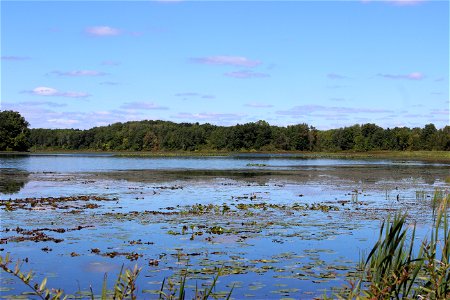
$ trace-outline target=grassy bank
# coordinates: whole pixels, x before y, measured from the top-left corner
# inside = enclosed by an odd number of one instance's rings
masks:
[[[286,156],[294,158],[328,158],[351,159],[384,159],[407,160],[439,161],[446,162],[450,162],[450,151],[379,151],[357,152],[347,152],[343,151],[337,152],[313,152],[291,151],[275,151],[271,152],[255,151],[247,151],[233,152],[212,150],[198,151],[105,151],[83,150],[71,150],[49,149],[43,150],[35,150],[28,152],[0,152],[0,154],[15,154],[19,155],[24,154],[48,155],[55,154],[79,154],[83,153],[90,154],[107,154],[124,157],[183,157],[190,156],[201,157],[222,156],[245,155],[266,155],[275,157],[279,156],[284,157]]]

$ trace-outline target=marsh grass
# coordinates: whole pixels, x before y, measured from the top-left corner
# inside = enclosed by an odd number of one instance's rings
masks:
[[[133,269],[124,269],[123,264],[121,269],[112,289],[108,289],[107,284],[107,274],[105,274],[100,295],[95,295],[92,286],[89,288],[89,292],[85,293],[80,291],[74,295],[75,299],[84,299],[88,298],[92,300],[98,299],[105,300],[112,299],[116,300],[127,299],[135,300],[138,299],[138,290],[136,284],[137,279],[141,270],[136,264]],[[73,298],[73,295],[66,295],[63,290],[47,288],[47,277],[40,284],[33,282],[34,275],[32,270],[25,274],[21,270],[20,260],[16,263],[14,268],[9,267],[12,261],[8,253],[5,257],[0,256],[0,268],[17,278],[31,290],[32,295],[44,300],[57,300]],[[166,279],[163,280],[159,294],[159,300],[185,300],[187,294],[186,285],[188,270],[184,270],[178,288],[176,283],[169,279],[166,284]],[[206,300],[212,297],[217,298],[214,292],[220,275],[224,267],[217,270],[217,272],[210,285],[201,290],[196,286],[192,299],[195,300]],[[229,292],[224,295],[227,300],[230,299],[234,285]]]
[[[89,291],[86,296],[93,300],[98,299],[104,300],[111,299],[126,299],[137,300],[137,293],[136,280],[141,270],[137,265],[132,269],[125,269],[122,267],[113,287],[112,290],[108,290],[107,285],[107,275],[105,274],[102,286],[101,295],[95,295],[91,286]],[[9,267],[12,261],[8,253],[5,257],[0,256],[0,268],[18,279],[28,287],[33,295],[43,300],[54,300],[67,299],[72,296],[65,294],[63,290],[59,289],[47,288],[47,277],[40,284],[36,283],[33,283],[34,275],[32,270],[25,274],[21,270],[20,260],[16,263],[14,268]],[[85,299],[80,291],[79,293],[81,298]],[[76,295],[75,298],[79,298]]]
[[[183,274],[180,279],[179,289],[173,281],[169,279],[166,284],[166,279],[163,280],[159,294],[159,300],[185,300],[187,295],[186,286],[186,282],[188,273],[187,269],[182,272]],[[218,282],[219,277],[223,270],[223,265],[217,272],[210,285],[202,290],[198,288],[197,283],[196,285],[194,293],[192,297],[193,300],[206,300],[210,298],[217,298],[214,292]],[[226,300],[230,299],[234,288],[234,285],[227,294],[224,294]]]
[[[32,270],[25,274],[20,269],[20,265],[19,260],[15,265],[13,269],[9,266],[12,261],[8,253],[5,257],[0,256],[0,268],[4,270],[5,272],[10,274],[17,278],[33,291],[34,295],[41,299],[46,300],[50,299],[54,300],[63,299],[67,299],[67,295],[66,297],[63,290],[50,289],[46,287],[47,279],[45,278],[40,284],[32,282],[34,276]]]
[[[447,191],[436,191],[432,200],[433,206],[433,225],[429,239],[424,239],[416,254],[414,244],[416,232],[415,223],[411,230],[407,223],[405,214],[398,214],[389,217],[381,226],[378,240],[365,259],[361,260],[359,277],[343,289],[336,297],[343,299],[450,299],[450,230],[448,220],[448,210],[449,196]]]

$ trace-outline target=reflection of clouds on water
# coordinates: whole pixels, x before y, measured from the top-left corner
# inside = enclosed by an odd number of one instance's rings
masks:
[[[84,271],[88,272],[105,273],[113,271],[118,270],[120,269],[120,265],[112,263],[106,262],[91,262],[84,266]]]
[[[29,172],[20,171],[16,169],[0,169],[0,194],[14,194],[19,192],[25,185],[29,180]]]

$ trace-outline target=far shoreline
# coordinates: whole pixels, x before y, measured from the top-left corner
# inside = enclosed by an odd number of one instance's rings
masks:
[[[238,155],[253,156],[265,155],[273,158],[324,158],[347,159],[381,159],[404,160],[437,161],[435,162],[450,162],[450,151],[377,151],[357,152],[349,151],[327,152],[291,151],[219,151],[210,150],[188,151],[107,151],[85,150],[44,149],[32,150],[28,152],[6,151],[0,151],[0,155],[47,155],[70,154],[101,154],[119,157],[159,157],[163,158],[178,157],[215,157],[213,156],[229,157]]]

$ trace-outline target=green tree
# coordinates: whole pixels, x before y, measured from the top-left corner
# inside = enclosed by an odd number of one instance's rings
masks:
[[[437,130],[435,126],[435,125],[430,123],[430,124],[425,125],[420,135],[422,149],[427,150],[433,150],[435,145],[438,131]]]
[[[28,128],[29,124],[18,112],[4,110],[6,111],[0,111],[0,151],[28,151],[30,144],[28,139],[30,132]]]

